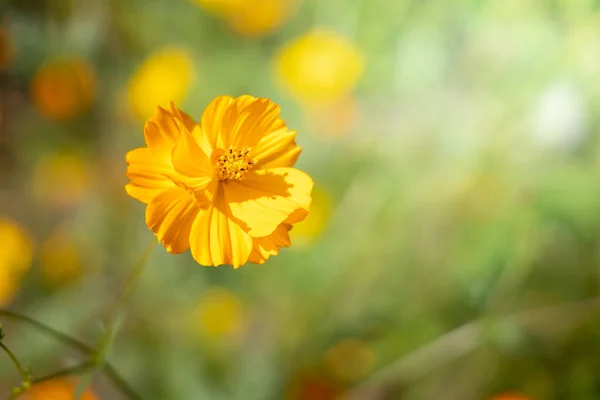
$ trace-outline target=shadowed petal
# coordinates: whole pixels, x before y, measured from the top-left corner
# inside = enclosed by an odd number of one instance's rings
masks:
[[[262,138],[251,153],[252,158],[257,160],[256,169],[265,169],[279,167],[292,167],[297,160],[301,152],[301,147],[297,146],[295,141],[296,131],[289,131],[285,128],[278,130],[270,133]]]
[[[136,199],[148,204],[157,193],[163,189],[176,186],[171,178],[175,172],[170,164],[157,157],[153,151],[148,148],[138,148],[127,153],[126,160],[128,166],[126,175],[132,181],[126,185],[126,192]]]
[[[146,212],[146,221],[148,226],[156,235],[158,239],[170,253],[180,253],[186,251],[189,247],[190,232],[195,218],[199,210],[191,193],[179,187],[172,187],[160,191],[152,200],[148,205]]]
[[[194,258],[198,263],[207,266],[216,266],[230,263],[235,269],[246,263],[252,249],[252,239],[227,213],[222,193],[217,193],[214,198],[212,206],[205,210],[199,212],[192,226],[190,240],[191,251]]]
[[[174,168],[177,172],[187,178],[185,185],[191,187],[198,186],[202,186],[206,184],[207,178],[212,179],[215,175],[215,171],[210,159],[200,147],[197,142],[194,136],[200,134],[201,129],[198,125],[194,127],[195,135],[191,133],[184,127],[182,127],[180,136],[172,153],[172,160]]]
[[[248,233],[253,237],[262,237],[270,235],[279,225],[295,213],[300,218],[304,218],[310,206],[311,200],[311,192],[314,184],[311,178],[302,171],[292,168],[274,168],[266,170],[262,170],[246,174],[245,179],[238,181],[228,181],[223,184],[225,199],[229,206],[232,215],[247,225]]]
[[[278,255],[280,247],[289,247],[291,243],[289,235],[289,230],[293,227],[289,224],[283,223],[269,236],[253,239],[253,248],[249,258],[249,261],[253,263],[262,264],[272,255]]]

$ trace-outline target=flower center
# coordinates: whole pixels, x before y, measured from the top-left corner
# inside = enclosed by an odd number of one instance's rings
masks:
[[[216,165],[219,171],[219,179],[222,181],[231,179],[238,180],[242,180],[246,172],[250,170],[257,161],[251,159],[248,155],[251,149],[240,150],[234,149],[230,147],[228,150],[219,149],[215,155],[216,161]]]

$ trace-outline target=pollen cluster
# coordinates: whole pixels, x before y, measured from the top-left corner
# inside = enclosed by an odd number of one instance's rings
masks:
[[[222,181],[231,179],[238,180],[243,179],[245,173],[250,170],[257,161],[251,159],[248,155],[251,149],[249,148],[242,150],[237,150],[230,147],[229,149],[225,151],[218,157],[216,162],[219,172],[219,179]]]

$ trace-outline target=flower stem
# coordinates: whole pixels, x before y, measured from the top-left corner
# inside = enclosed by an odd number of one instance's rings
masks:
[[[46,334],[53,337],[59,341],[76,349],[83,354],[88,355],[94,351],[92,347],[80,341],[54,329],[38,321],[31,318],[8,310],[0,309],[0,315],[13,320],[26,323]]]
[[[95,367],[89,370],[89,375],[82,377],[76,390],[75,396],[75,400],[79,400],[85,389],[91,380],[96,370],[104,367],[106,363],[106,358],[110,347],[117,332],[119,323],[126,304],[130,297],[143,271],[149,256],[157,241],[153,241],[146,249],[134,267],[133,271],[127,282],[124,290],[112,311],[109,315],[104,333],[101,337],[93,353],[93,360]],[[107,372],[109,376],[115,371],[110,368]]]
[[[57,340],[78,350],[86,357],[92,357],[95,352],[94,348],[76,339],[58,331],[38,321],[23,315],[8,310],[0,309],[0,315],[16,321],[28,324],[43,333],[56,339]],[[114,386],[127,397],[134,400],[141,400],[141,397],[134,392],[110,363],[104,363],[104,371]],[[76,374],[87,371],[96,365],[93,361],[88,361],[73,368],[56,372],[41,378],[35,379],[31,383],[38,383],[55,377]],[[15,393],[8,399],[14,399],[24,392],[19,393]]]
[[[10,349],[0,340],[0,346],[9,357],[21,376],[22,380],[22,386],[27,386],[31,384],[31,377],[29,373],[22,365],[18,359]]]

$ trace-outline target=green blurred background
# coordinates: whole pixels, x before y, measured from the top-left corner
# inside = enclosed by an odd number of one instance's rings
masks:
[[[143,123],[158,106],[172,101],[198,121],[204,107],[216,96],[250,94],[275,100],[304,150],[297,166],[311,174],[316,182],[311,215],[292,230],[292,247],[260,266],[208,268],[197,265],[188,253],[175,256],[155,247],[108,359],[143,399],[290,399],[295,400],[362,399],[519,399],[600,399],[600,146],[598,142],[600,97],[600,1],[589,0],[0,0],[0,304],[93,344],[102,333],[102,323],[119,296],[135,261],[153,237],[144,223],[144,205],[125,195],[125,152],[143,145]],[[38,377],[80,362],[77,353],[25,326],[0,318],[8,336],[3,340]],[[70,400],[75,378],[30,393],[32,399]],[[5,354],[0,354],[0,398],[21,380]],[[95,399],[123,398],[101,373],[89,385]]]

